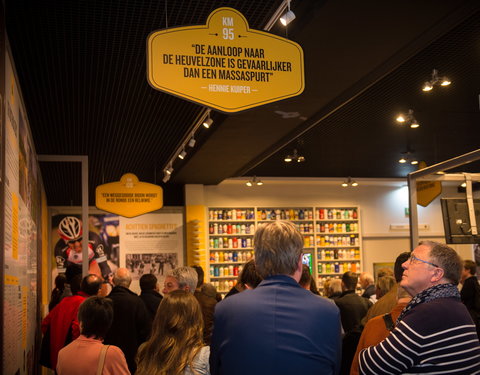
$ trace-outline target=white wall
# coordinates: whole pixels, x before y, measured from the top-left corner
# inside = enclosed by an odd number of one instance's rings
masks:
[[[342,180],[322,179],[292,179],[286,180],[261,178],[265,185],[259,186],[247,187],[244,179],[231,179],[214,186],[186,185],[186,204],[198,204],[213,207],[271,206],[276,207],[318,206],[359,206],[363,241],[363,267],[365,271],[373,272],[373,263],[382,262],[393,262],[399,253],[409,250],[409,230],[391,230],[390,224],[401,224],[408,225],[409,221],[404,211],[408,206],[408,190],[405,180],[359,180],[359,187],[340,187]],[[420,239],[431,239],[444,242],[444,231],[440,203],[440,199],[436,198],[428,207],[418,207],[419,224],[428,224],[428,229],[420,231]],[[472,259],[472,245],[452,245],[464,259]],[[442,197],[462,197],[451,184],[443,188]]]

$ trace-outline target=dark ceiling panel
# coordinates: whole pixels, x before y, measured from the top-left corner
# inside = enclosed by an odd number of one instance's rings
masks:
[[[262,28],[281,4],[282,0],[260,1],[127,1],[123,0],[81,1],[43,1],[7,0],[5,4],[7,31],[26,105],[36,149],[39,154],[72,155],[89,155],[90,203],[94,204],[94,187],[101,183],[119,180],[123,173],[130,172],[147,182],[160,183],[163,176],[159,172],[193,124],[203,107],[152,89],[146,81],[146,40],[149,33],[162,28],[205,23],[210,12],[221,6],[231,6],[244,13],[253,28]],[[80,195],[66,190],[70,184],[80,184],[78,177],[67,167],[53,166],[49,163],[41,163],[43,180],[48,184],[47,197],[50,205],[80,204]],[[179,190],[177,186],[168,185],[166,189]]]
[[[363,102],[355,100],[357,96],[401,67],[414,56],[460,23],[467,19],[480,8],[480,2],[428,1],[396,1],[390,2],[372,1],[367,4],[346,0],[321,2],[304,1],[306,22],[302,16],[297,18],[298,23],[290,33],[291,38],[301,44],[305,53],[306,87],[304,94],[294,98],[265,106],[227,118],[191,160],[181,165],[181,169],[173,178],[174,182],[215,184],[228,177],[246,175],[289,177],[303,176],[330,177],[348,172],[338,172],[345,169],[350,156],[341,150],[377,149],[368,145],[378,139],[372,135],[378,132],[378,119],[390,123],[391,109],[384,106],[402,107],[409,104],[411,83],[420,84],[429,77],[434,66],[436,54],[432,53],[422,65],[412,66],[401,73],[410,81],[404,83],[404,89],[387,83],[380,97],[387,102],[377,103],[378,97],[365,94]],[[295,168],[285,168],[283,164],[266,160],[310,127],[314,127],[314,132],[308,134],[309,143],[304,145],[304,151],[312,156],[309,163]],[[404,168],[401,173],[389,163],[372,169],[371,162],[352,156],[359,165],[349,164],[350,175],[365,175],[365,166],[370,165],[367,170],[370,177],[397,177],[406,175]],[[325,144],[323,158],[318,160],[318,144]],[[324,122],[339,110],[340,117]],[[275,161],[282,160],[284,156],[272,156]],[[390,148],[383,148],[378,152],[391,152]],[[362,157],[368,157],[369,153],[361,152]],[[352,141],[346,141],[350,135]],[[354,110],[359,106],[360,112]]]
[[[241,11],[253,29],[263,29],[285,0],[229,0],[174,0],[101,0],[70,1],[60,0],[5,0],[7,30],[25,102],[37,154],[89,155],[90,204],[94,204],[94,189],[99,184],[118,180],[126,172],[134,173],[143,181],[161,184],[166,190],[165,204],[183,204],[182,185],[186,183],[217,183],[226,178],[242,175],[335,177],[348,175],[362,177],[402,177],[410,170],[394,163],[407,144],[430,164],[479,147],[474,135],[479,122],[478,100],[479,74],[479,2],[471,0],[372,0],[365,2],[354,0],[292,0],[291,5],[298,18],[286,29],[275,23],[270,32],[299,41],[305,52],[306,90],[301,96],[230,116],[213,112],[214,126],[196,135],[197,143],[183,162],[175,160],[173,179],[167,184],[161,183],[164,168],[205,107],[153,90],[146,81],[146,38],[150,32],[164,28],[205,23],[209,14],[218,7],[229,6]],[[41,168],[49,205],[80,205],[80,176],[78,166],[41,162]],[[433,67],[449,75],[454,84],[445,91],[437,90],[427,97],[416,89],[429,76]],[[395,113],[412,107],[422,127],[414,132],[399,128],[392,120]],[[308,162],[286,166],[281,159],[298,143]]]
[[[431,165],[479,148],[480,143],[475,135],[480,122],[479,101],[480,73],[480,13],[477,12],[447,34],[433,43],[369,89],[300,137],[302,146],[296,140],[247,173],[262,176],[340,177],[344,176],[367,177],[404,177],[416,168],[409,165],[402,165],[397,162],[403,152],[410,148],[416,157]],[[421,90],[423,83],[429,79],[434,68],[454,81],[449,87],[436,88],[431,92],[426,93]],[[415,117],[421,125],[417,130],[399,125],[395,120],[397,114],[413,108]],[[287,166],[283,159],[295,146],[308,158],[305,163]],[[477,164],[465,166],[465,171],[475,171]]]

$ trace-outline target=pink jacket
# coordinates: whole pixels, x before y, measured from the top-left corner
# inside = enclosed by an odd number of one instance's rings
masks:
[[[97,370],[100,354],[103,344],[100,340],[90,338],[80,335],[77,339],[59,351],[56,370],[59,375],[95,375]],[[127,365],[125,357],[121,349],[116,346],[110,346],[106,353],[103,371],[103,375],[131,375]]]

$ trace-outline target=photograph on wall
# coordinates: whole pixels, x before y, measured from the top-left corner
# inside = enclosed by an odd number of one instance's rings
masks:
[[[130,270],[133,280],[139,280],[143,274],[152,274],[156,276],[162,286],[166,274],[177,267],[178,263],[178,258],[176,253],[150,253],[148,254],[126,254],[126,268]]]
[[[88,245],[89,273],[97,274],[107,280],[118,267],[119,251],[119,231],[118,233],[119,220],[118,216],[108,214],[106,215],[89,215],[87,238]],[[53,272],[54,277],[60,272],[65,272],[68,265],[81,271],[83,257],[82,254],[82,245],[84,238],[84,227],[81,219],[81,215],[62,214],[52,216],[52,240],[55,265]]]
[[[120,244],[121,253],[120,260],[120,266],[128,268],[132,274],[132,282],[130,289],[137,293],[140,293],[139,280],[142,274],[153,273],[157,278],[161,290],[163,286],[165,275],[173,268],[184,265],[184,238],[183,217],[183,213],[155,213],[142,215],[134,218],[122,218],[120,222],[120,233],[121,231]]]

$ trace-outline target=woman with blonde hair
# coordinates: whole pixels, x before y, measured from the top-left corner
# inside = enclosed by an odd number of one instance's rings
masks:
[[[209,364],[210,347],[203,344],[203,322],[202,313],[198,302],[192,294],[183,290],[176,290],[171,292],[161,301],[154,320],[150,339],[140,346],[137,355],[137,368],[136,375],[210,375]]]

